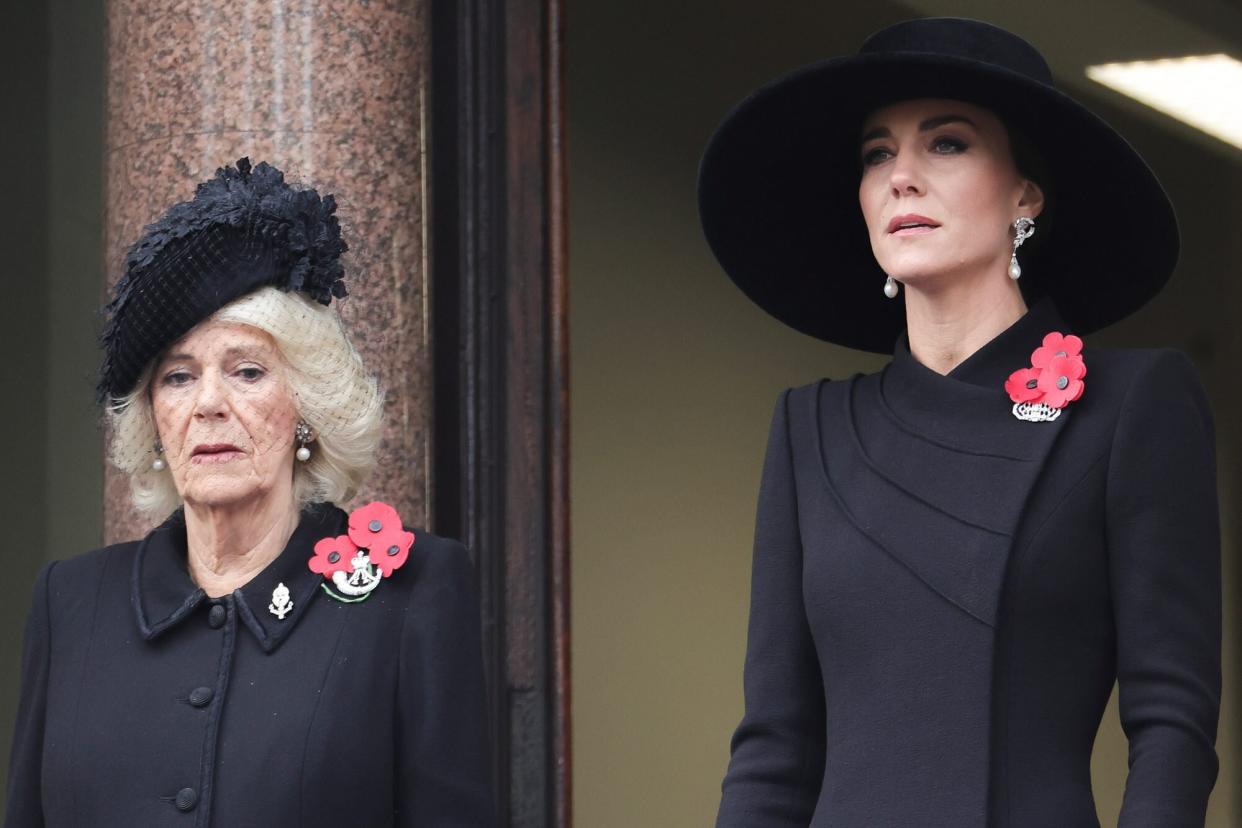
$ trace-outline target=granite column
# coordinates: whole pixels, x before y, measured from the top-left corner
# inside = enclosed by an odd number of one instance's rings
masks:
[[[430,507],[431,369],[427,280],[425,130],[428,69],[428,0],[331,3],[324,0],[108,0],[105,270],[110,284],[119,276],[126,247],[172,203],[191,197],[195,184],[243,155],[284,169],[287,179],[336,195],[349,252],[346,264],[350,294],[340,311],[361,354],[387,393],[380,466],[358,502],[377,497],[393,503],[409,525],[426,525]],[[105,534],[108,542],[142,535],[149,525],[129,508],[127,479],[109,468],[105,492]]]

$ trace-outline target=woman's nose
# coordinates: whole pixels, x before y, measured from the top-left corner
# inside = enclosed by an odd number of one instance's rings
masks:
[[[221,418],[227,415],[227,394],[221,377],[216,371],[205,371],[199,382],[195,399],[194,416],[201,418]]]
[[[908,150],[899,153],[893,161],[890,174],[890,185],[892,194],[896,197],[919,194],[923,192],[923,184],[921,172],[918,167],[917,159],[914,152]]]

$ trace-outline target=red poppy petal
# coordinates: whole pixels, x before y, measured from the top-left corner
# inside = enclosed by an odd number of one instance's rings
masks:
[[[324,538],[317,542],[314,547],[315,555],[309,559],[308,564],[310,570],[328,577],[334,572],[338,571],[349,572],[352,568],[352,559],[357,552],[357,548],[345,534],[340,536]],[[337,560],[330,560],[333,553],[337,555]]]
[[[380,570],[384,577],[390,577],[392,573],[403,566],[408,558],[410,549],[414,543],[415,537],[413,533],[408,531],[403,533],[386,547],[373,550],[371,557],[372,563]]]
[[[402,528],[401,520],[396,510],[391,505],[378,501],[374,501],[353,511],[349,517],[349,536],[359,546],[369,548],[377,541],[377,537],[392,532],[400,532]]]
[[[1005,388],[1011,399],[1015,402],[1029,402],[1039,398],[1043,393],[1038,387],[1028,388],[1026,384],[1032,380],[1038,380],[1039,372],[1030,368],[1023,368],[1013,372],[1005,384]]]

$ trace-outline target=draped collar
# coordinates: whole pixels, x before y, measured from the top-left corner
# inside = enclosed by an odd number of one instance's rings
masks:
[[[303,511],[298,525],[280,555],[249,582],[225,597],[213,600],[232,603],[243,623],[264,650],[270,652],[287,638],[319,591],[323,578],[309,569],[307,563],[319,538],[343,534],[347,523],[346,513],[330,504],[314,504]],[[165,522],[151,531],[140,543],[135,556],[131,581],[131,599],[139,629],[146,641],[155,639],[190,616],[208,597],[193,581],[188,571],[186,531],[182,510],[178,510]],[[283,619],[279,619],[267,608],[279,583],[290,591],[292,607]]]
[[[1003,385],[1011,372],[1030,365],[1031,355],[1049,331],[1067,332],[1067,323],[1050,300],[1045,298],[1030,308],[1025,314],[944,376],[920,363],[910,352],[907,335],[903,332],[896,343],[893,359],[880,374],[879,402],[887,414],[928,438],[961,447],[1021,459],[1033,459],[1047,448],[1030,440],[1036,430],[1051,431],[1051,424],[1022,422],[1010,414],[1012,403]],[[1063,411],[1062,421],[1076,407],[1072,404]]]
[[[995,627],[1007,561],[1031,492],[1066,422],[1074,418],[1074,402],[1055,421],[1034,423],[1015,418],[1004,382],[1010,373],[1030,363],[1031,354],[1050,330],[1063,329],[1064,321],[1049,302],[1040,303],[945,376],[914,360],[904,336],[897,344],[894,360],[880,373],[814,386],[809,420],[816,435],[822,475],[846,519],[879,550],[911,571],[923,584],[977,620]]]
[[[941,375],[918,362],[910,352],[907,333],[903,332],[898,338],[894,351],[892,369],[900,375],[902,382],[920,386],[919,391],[930,391],[932,386],[943,387],[942,383],[935,383],[935,378],[943,378],[991,389],[1002,388],[1005,380],[1013,370],[1029,365],[1032,350],[1039,346],[1044,335],[1051,331],[1071,332],[1065,330],[1067,323],[1050,299],[1044,298],[1031,307],[1023,316],[968,357],[946,375]]]

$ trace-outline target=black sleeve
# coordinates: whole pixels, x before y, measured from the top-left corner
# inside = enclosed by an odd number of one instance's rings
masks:
[[[402,632],[398,706],[400,717],[397,739],[396,825],[421,828],[432,825],[447,828],[487,828],[495,823],[490,771],[479,606],[474,586],[473,571],[467,550],[457,542],[435,539],[417,560],[419,570]]]
[[[49,580],[55,562],[45,564],[37,579],[25,631],[22,667],[21,691],[11,751],[4,825],[8,828],[40,828],[44,825],[41,775],[43,752],[50,643]]]
[[[1201,828],[1219,764],[1214,749],[1221,693],[1221,568],[1213,425],[1206,397],[1191,362],[1177,351],[1161,351],[1134,381],[1121,412],[1110,459],[1107,487],[1107,535],[1117,640],[1120,718],[1129,742],[1129,772],[1119,824],[1122,828]]]
[[[717,828],[782,828],[809,825],[820,790],[825,757],[825,717],[823,682],[802,599],[802,555],[788,421],[788,391],[775,406],[758,503],[753,559],[751,604],[744,676],[745,711],[733,738],[731,759],[722,787],[723,795],[717,820]]]

